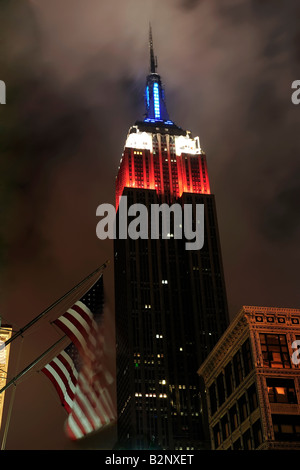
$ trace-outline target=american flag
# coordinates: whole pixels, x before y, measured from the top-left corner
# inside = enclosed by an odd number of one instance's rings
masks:
[[[109,391],[109,387],[112,382],[112,377],[106,368],[106,360],[104,350],[104,338],[101,321],[103,306],[103,281],[101,277],[91,289],[64,314],[53,322],[72,340],[70,345],[60,353],[46,366],[42,370],[55,386],[61,402],[68,414],[66,429],[67,435],[74,440],[79,439],[102,428],[115,420],[115,409]]]

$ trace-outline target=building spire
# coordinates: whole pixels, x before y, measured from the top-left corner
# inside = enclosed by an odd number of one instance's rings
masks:
[[[149,24],[149,38],[150,60],[150,72],[147,77],[145,98],[146,110],[145,117],[144,121],[149,122],[161,122],[172,126],[173,122],[169,118],[165,102],[164,90],[162,85],[160,75],[156,72],[157,66],[157,60],[154,54],[152,31],[151,24]]]
[[[153,40],[152,35],[152,31],[151,22],[149,25],[149,39],[150,57],[150,72],[152,73],[156,73],[157,63],[157,59],[154,55]]]

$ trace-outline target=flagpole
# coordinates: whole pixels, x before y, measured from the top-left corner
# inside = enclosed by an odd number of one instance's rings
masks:
[[[66,335],[62,337],[37,358],[18,374],[12,379],[1,389],[0,390],[0,394],[6,390],[12,385],[16,385],[16,382],[21,378],[28,372],[40,361],[49,353],[61,342],[66,339]]]
[[[8,414],[6,421],[3,437],[2,441],[1,450],[4,450],[5,448],[7,438],[8,430],[10,422],[12,411],[14,400],[15,396],[16,388],[14,388],[11,396],[9,405]],[[23,343],[23,339],[22,337],[21,347],[20,345],[17,362],[16,371],[17,372],[21,356],[21,352]]]
[[[14,383],[15,387],[13,390],[9,408],[8,412],[8,416],[6,422],[1,448],[3,451],[5,448],[9,425],[12,412],[12,408],[16,389],[16,382],[28,372],[41,360],[50,352],[61,342],[67,337],[63,336],[55,343],[36,359],[18,374],[7,384],[0,390],[0,394],[6,390]]]
[[[106,268],[106,267],[109,263],[109,259],[99,267],[85,278],[78,284],[60,298],[57,300],[45,310],[27,324],[13,335],[4,344],[4,348],[14,340],[20,336],[28,329],[43,317],[51,310],[62,301],[77,289],[85,282],[94,275],[98,272]],[[1,394],[1,389],[0,392]]]

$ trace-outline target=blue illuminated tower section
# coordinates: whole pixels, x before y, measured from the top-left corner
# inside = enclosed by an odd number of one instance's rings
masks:
[[[145,102],[146,108],[146,116],[144,120],[146,122],[155,122],[172,125],[173,123],[169,118],[165,102],[164,90],[162,85],[160,76],[156,73],[157,63],[155,56],[154,58],[153,46],[152,33],[150,27],[150,36],[149,40],[150,50],[150,73],[147,77]]]

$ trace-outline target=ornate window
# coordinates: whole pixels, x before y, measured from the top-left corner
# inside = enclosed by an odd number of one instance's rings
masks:
[[[275,368],[291,368],[287,343],[285,335],[281,334],[268,334],[260,333],[260,340],[264,366]]]
[[[269,399],[270,403],[281,403],[296,404],[297,402],[294,380],[292,379],[271,378],[267,378],[267,384]]]

